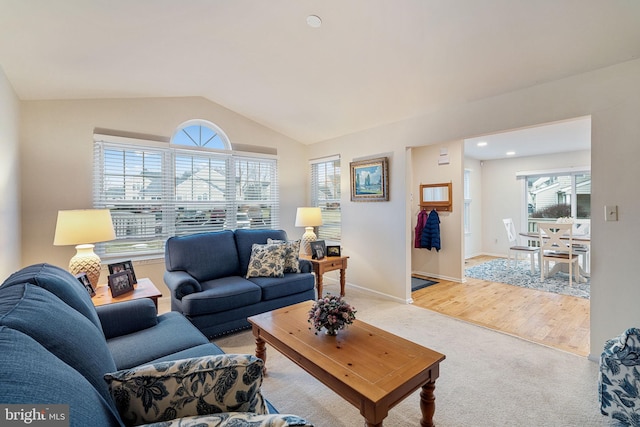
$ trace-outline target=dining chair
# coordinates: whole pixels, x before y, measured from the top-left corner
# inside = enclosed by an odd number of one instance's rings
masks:
[[[568,264],[569,270],[569,285],[572,286],[572,277],[575,276],[576,282],[580,282],[579,256],[574,250],[572,224],[554,223],[544,223],[537,223],[541,245],[541,263],[540,267],[541,275],[541,281],[544,281],[545,277],[549,275],[549,262]]]
[[[517,265],[519,254],[529,254],[530,256],[531,273],[535,273],[535,259],[539,253],[539,247],[520,245],[518,243],[518,238],[512,218],[503,219],[509,242],[508,263],[511,268],[511,256],[513,253],[515,265]]]

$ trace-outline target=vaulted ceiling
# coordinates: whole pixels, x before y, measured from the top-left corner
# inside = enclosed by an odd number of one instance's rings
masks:
[[[640,1],[618,0],[267,0],[0,0],[0,65],[21,100],[140,97],[201,96],[304,143],[312,143],[369,128],[615,64],[640,57]],[[312,29],[306,22],[308,15],[318,15],[323,25]]]

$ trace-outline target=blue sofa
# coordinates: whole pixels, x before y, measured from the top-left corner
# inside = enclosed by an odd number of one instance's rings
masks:
[[[212,343],[179,313],[171,312],[158,316],[153,302],[149,298],[96,307],[85,289],[75,277],[61,268],[46,264],[39,264],[24,268],[10,276],[0,287],[0,403],[26,406],[21,410],[28,411],[35,405],[68,405],[70,426],[108,426],[141,425],[156,416],[157,426],[184,425],[309,425],[296,416],[280,415],[259,395],[263,362],[251,355],[225,355],[221,349]],[[114,388],[114,381],[125,379],[124,384],[134,384],[140,391],[139,382],[125,380],[131,377],[159,383],[163,377],[152,372],[165,374],[172,369],[183,374],[195,365],[214,367],[219,374],[223,369],[250,370],[254,381],[251,385],[252,400],[223,409],[201,404],[193,413],[185,414],[188,404],[175,410],[175,396],[184,396],[184,390],[152,396],[145,404],[153,404],[149,414],[131,415],[134,402],[122,398],[124,388]],[[203,388],[194,387],[188,392],[215,389],[214,384],[198,384]],[[252,411],[238,412],[240,408],[257,409],[258,405],[264,410],[255,415]],[[193,376],[206,382],[213,369],[208,369],[207,375]],[[154,390],[171,389],[163,383]],[[153,412],[164,405],[165,412]],[[232,400],[242,395],[234,393]],[[125,417],[122,410],[130,410]]]
[[[171,309],[184,315],[201,331],[210,338],[249,327],[248,317],[261,313],[315,298],[315,279],[310,261],[299,259],[300,273],[285,273],[280,277],[247,277],[253,245],[266,245],[270,239],[287,242],[287,233],[281,230],[238,229],[234,231],[212,232],[169,238],[166,244],[165,257],[166,270],[164,280],[171,293]]]

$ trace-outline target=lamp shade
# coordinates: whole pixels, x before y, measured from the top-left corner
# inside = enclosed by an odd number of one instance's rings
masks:
[[[297,209],[295,225],[297,227],[312,227],[319,226],[323,224],[322,217],[321,208],[317,207],[298,207]]]
[[[69,245],[90,244],[112,240],[116,237],[113,225],[110,211],[107,209],[87,209],[85,210],[62,210],[58,212],[57,222],[55,232],[54,241],[54,245],[59,246]]]

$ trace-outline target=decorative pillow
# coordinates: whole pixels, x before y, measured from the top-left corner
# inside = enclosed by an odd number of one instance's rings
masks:
[[[221,413],[221,414],[190,417],[172,421],[154,424],[153,427],[287,427],[291,426],[310,427],[315,427],[311,423],[297,416],[288,414],[270,414],[262,415],[251,413]]]
[[[300,240],[293,241],[275,240],[268,237],[267,244],[275,244],[279,243],[285,245],[284,272],[285,273],[300,273],[299,260],[300,244]]]
[[[262,245],[258,244],[253,244],[246,277],[284,277],[284,263],[285,245],[281,244],[266,244]]]
[[[130,426],[191,416],[214,414],[224,412],[251,412],[259,414],[268,414],[267,409],[260,391],[264,364],[262,360],[250,355],[225,354],[157,363],[106,374],[105,379],[120,415],[126,425]]]

